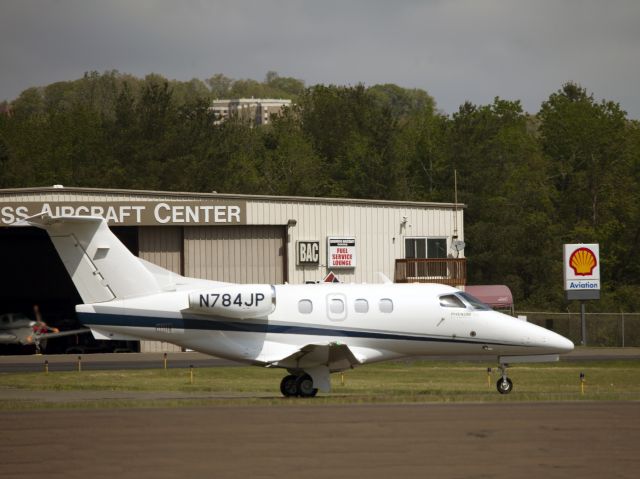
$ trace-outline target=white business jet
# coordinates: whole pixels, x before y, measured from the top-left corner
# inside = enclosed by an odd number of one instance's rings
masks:
[[[85,304],[75,306],[79,320],[91,329],[97,339],[129,340],[138,339],[164,341],[218,357],[260,366],[286,369],[289,373],[281,380],[280,389],[284,396],[310,397],[330,390],[330,374],[368,363],[413,356],[444,355],[484,355],[498,360],[502,374],[496,385],[501,394],[509,393],[513,386],[507,375],[508,363],[558,361],[558,354],[571,351],[574,346],[571,341],[551,331],[497,312],[458,289],[440,284],[321,284],[303,285],[233,284],[179,276],[134,256],[112,233],[103,219],[98,217],[57,217],[41,214],[22,221],[21,225],[32,225],[46,230]]]

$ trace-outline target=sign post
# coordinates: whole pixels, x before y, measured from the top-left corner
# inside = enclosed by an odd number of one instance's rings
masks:
[[[596,300],[600,299],[600,269],[599,244],[564,244],[564,284],[565,296],[567,300],[580,300],[582,345],[587,346],[587,338],[585,304],[584,300]]]

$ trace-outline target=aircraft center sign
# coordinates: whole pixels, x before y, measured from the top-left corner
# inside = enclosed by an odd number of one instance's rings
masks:
[[[52,216],[99,216],[105,218],[109,225],[129,226],[168,225],[239,225],[246,224],[245,212],[246,208],[246,201],[219,200],[195,201],[179,201],[140,202],[124,202],[120,201],[108,202],[61,202],[57,201],[45,202],[31,202],[14,205],[6,205],[0,204],[0,226],[6,226],[25,218],[36,215],[42,212]]]
[[[564,244],[564,287],[567,300],[575,300],[600,299],[600,269],[599,244]]]

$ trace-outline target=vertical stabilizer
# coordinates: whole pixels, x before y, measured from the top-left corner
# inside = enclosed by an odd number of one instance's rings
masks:
[[[64,265],[72,279],[84,303],[96,303],[157,293],[162,291],[155,278],[144,266],[120,241],[111,231],[103,218],[83,216],[58,217],[42,214],[26,219],[20,223],[46,229]]]

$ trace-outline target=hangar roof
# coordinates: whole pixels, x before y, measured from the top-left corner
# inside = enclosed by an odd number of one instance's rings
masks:
[[[250,201],[290,201],[316,203],[320,202],[329,203],[362,204],[398,206],[412,206],[446,208],[466,208],[466,204],[458,203],[425,202],[407,201],[379,200],[352,198],[310,197],[290,196],[254,195],[221,193],[215,192],[206,193],[166,191],[140,190],[70,187],[57,185],[49,187],[36,187],[0,189],[0,197],[4,195],[77,193],[82,194],[107,194],[137,196],[156,196],[195,199],[195,198],[203,198],[240,199]]]

